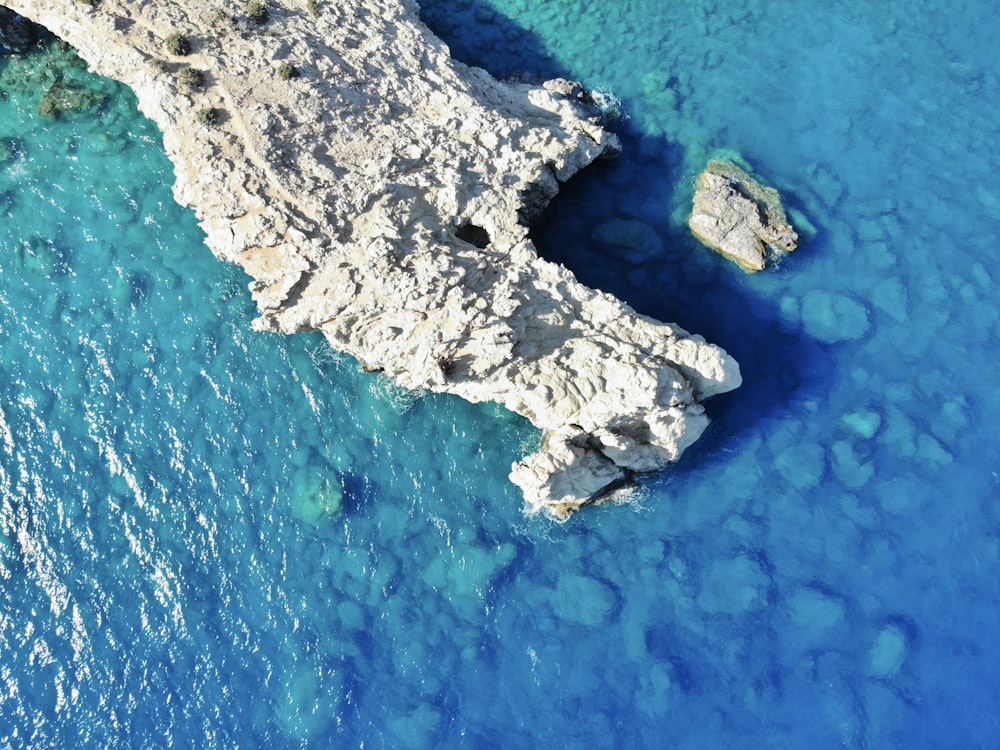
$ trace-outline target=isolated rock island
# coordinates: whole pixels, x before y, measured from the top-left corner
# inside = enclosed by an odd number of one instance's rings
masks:
[[[747,273],[763,270],[770,261],[795,250],[798,245],[798,235],[788,221],[778,191],[759,182],[739,165],[727,159],[712,159],[696,179],[696,187],[689,227],[696,238],[711,249],[736,263]]]
[[[175,197],[195,210],[213,253],[246,269],[260,314],[255,328],[280,332],[321,331],[332,346],[409,388],[454,393],[473,402],[495,400],[543,430],[539,450],[513,465],[510,478],[523,489],[527,510],[564,518],[581,506],[604,498],[639,474],[676,460],[707,426],[702,400],[740,385],[739,366],[723,350],[684,330],[637,314],[622,301],[581,285],[567,269],[539,259],[527,229],[568,177],[596,159],[617,154],[618,144],[579,85],[557,79],[540,85],[497,81],[483,71],[457,63],[419,19],[417,5],[406,0],[291,0],[224,7],[195,0],[6,0],[2,4],[44,26],[75,47],[94,70],[131,86],[144,113],[158,124],[176,174]]]

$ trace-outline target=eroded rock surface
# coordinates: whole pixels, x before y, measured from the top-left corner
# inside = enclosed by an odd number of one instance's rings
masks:
[[[739,367],[724,351],[675,326],[640,316],[614,297],[582,286],[568,270],[538,258],[526,227],[571,175],[598,157],[614,155],[619,147],[578,85],[559,80],[537,85],[498,82],[483,71],[452,62],[447,47],[419,22],[415,4],[401,0],[322,1],[318,17],[302,2],[271,2],[265,26],[198,0],[100,0],[93,8],[76,0],[7,0],[5,4],[68,40],[98,72],[121,80],[136,92],[142,111],[159,125],[176,172],[175,197],[196,211],[215,255],[241,265],[254,279],[251,289],[260,311],[257,329],[284,332],[320,330],[335,348],[352,354],[368,369],[380,369],[407,388],[452,392],[472,401],[498,401],[543,430],[542,448],[515,465],[510,476],[524,491],[527,510],[562,517],[644,473],[676,460],[708,424],[701,400],[740,385]],[[173,56],[165,43],[172,33],[187,37],[191,53]],[[281,64],[295,67],[299,77],[279,76]],[[182,70],[200,70],[202,83]]]
[[[763,269],[771,258],[797,249],[798,236],[788,221],[778,193],[775,189],[762,185],[745,170],[731,161],[716,159],[709,162],[705,170],[696,179],[696,189],[689,226],[694,235],[705,245],[733,261],[747,272],[755,272]]]

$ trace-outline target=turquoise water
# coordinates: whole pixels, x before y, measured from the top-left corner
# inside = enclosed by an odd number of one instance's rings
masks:
[[[254,334],[245,276],[209,256],[193,216],[171,201],[172,175],[153,126],[138,116],[130,93],[81,71],[62,50],[0,62],[0,346],[0,747],[555,747],[990,748],[1000,746],[998,433],[1000,308],[994,261],[1000,214],[992,150],[1000,125],[991,7],[981,1],[895,10],[861,2],[777,2],[482,3],[424,1],[424,15],[460,57],[502,75],[518,70],[579,78],[620,98],[625,156],[579,176],[558,198],[534,236],[542,253],[652,315],[681,323],[728,348],[743,365],[745,387],[710,404],[714,426],[675,468],[648,478],[624,505],[587,510],[562,526],[523,517],[506,469],[538,439],[531,426],[499,409],[436,396],[413,397],[329,351],[319,337]],[[808,231],[802,247],[773,271],[749,277],[697,245],[683,229],[694,174],[720,149],[733,149],[782,192]],[[86,112],[53,120],[36,113],[41,93],[57,75],[100,92]],[[615,239],[612,220],[641,221],[642,249]]]

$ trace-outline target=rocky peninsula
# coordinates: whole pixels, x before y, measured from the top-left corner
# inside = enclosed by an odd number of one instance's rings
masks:
[[[603,128],[599,111],[578,84],[560,80],[536,84],[504,82],[452,60],[447,47],[420,22],[416,5],[408,0],[276,0],[236,8],[190,0],[2,0],[5,6],[47,28],[76,48],[94,70],[131,86],[144,113],[158,124],[176,173],[175,198],[195,210],[213,253],[246,269],[260,314],[254,327],[277,332],[321,331],[332,346],[409,388],[453,393],[472,401],[495,401],[526,417],[544,433],[539,451],[514,464],[510,478],[523,489],[527,510],[564,518],[583,505],[605,498],[639,474],[676,460],[707,426],[702,400],[740,385],[739,366],[724,351],[677,327],[637,314],[619,299],[581,285],[567,269],[539,259],[527,231],[564,181],[593,160],[617,154],[618,139]]]

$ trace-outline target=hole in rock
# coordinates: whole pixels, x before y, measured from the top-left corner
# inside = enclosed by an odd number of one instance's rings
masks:
[[[456,231],[456,235],[459,239],[469,243],[480,249],[483,249],[489,246],[491,240],[487,231],[482,227],[469,223],[459,226]]]

